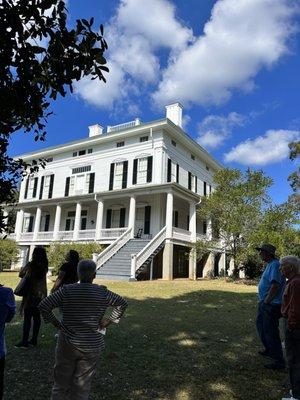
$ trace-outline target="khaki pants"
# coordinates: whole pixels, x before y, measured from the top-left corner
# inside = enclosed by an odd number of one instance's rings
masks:
[[[66,340],[64,335],[60,332],[55,355],[54,378],[54,384],[52,390],[51,400],[88,400],[92,378],[96,370],[97,363],[99,359],[100,352],[87,353],[81,352],[78,350]]]

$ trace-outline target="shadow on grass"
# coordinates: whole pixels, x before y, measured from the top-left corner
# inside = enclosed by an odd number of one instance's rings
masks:
[[[256,354],[259,348],[254,325],[256,299],[255,295],[247,293],[235,293],[226,291],[200,290],[165,299],[152,297],[141,300],[128,298],[129,308],[120,325],[111,327],[107,334],[105,351],[94,380],[90,400],[107,399],[148,399],[190,400],[209,399],[223,400],[240,399],[252,400],[279,399],[282,392],[280,384],[286,375],[264,370],[263,365],[265,361]],[[42,400],[50,398],[55,341],[54,336],[55,331],[51,327],[43,325],[40,348],[21,351],[10,347],[20,338],[21,322],[18,318],[8,329],[8,338],[9,352],[7,366],[7,400]]]

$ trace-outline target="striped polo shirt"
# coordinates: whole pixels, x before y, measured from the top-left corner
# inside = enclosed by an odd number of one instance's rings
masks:
[[[113,322],[119,319],[123,314],[127,306],[127,301],[117,294],[110,291],[104,286],[91,283],[77,283],[66,285],[46,298],[40,303],[39,308],[46,323],[52,322],[57,320],[52,309],[60,308],[62,315],[61,325],[62,331],[70,343],[79,350],[83,352],[90,352],[102,350],[104,347],[104,337],[99,331],[99,324],[103,317],[108,307],[113,307],[112,313],[107,317]]]

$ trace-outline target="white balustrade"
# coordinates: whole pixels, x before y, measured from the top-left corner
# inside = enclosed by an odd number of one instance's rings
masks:
[[[131,278],[135,278],[135,271],[140,268],[143,264],[164,241],[166,237],[166,225],[136,256],[132,254],[131,267]]]
[[[112,126],[107,126],[107,133],[111,132],[115,132],[130,128],[141,124],[141,121],[137,118],[133,121],[132,121],[125,123]]]
[[[123,233],[127,231],[127,228],[110,228],[108,229],[101,229],[100,232],[100,237],[101,239],[108,238],[116,238],[120,237]]]
[[[89,229],[85,230],[80,230],[78,234],[78,239],[81,240],[85,240],[83,239],[89,240],[87,239],[93,240],[95,237],[95,229]]]
[[[21,232],[20,241],[29,241],[33,240],[33,232],[23,232],[22,234]]]
[[[73,239],[73,231],[59,231],[58,234],[58,238],[56,239],[61,240],[69,240],[69,241]]]
[[[173,238],[178,240],[189,241],[190,241],[191,237],[191,233],[190,231],[175,227],[173,227]]]
[[[104,250],[104,251],[99,254],[97,261],[97,268],[99,268],[107,261],[122,247],[130,240],[131,236],[131,228],[127,230]]]
[[[37,240],[46,240],[46,241],[54,239],[53,238],[53,231],[45,231],[43,232],[38,232],[37,236]]]

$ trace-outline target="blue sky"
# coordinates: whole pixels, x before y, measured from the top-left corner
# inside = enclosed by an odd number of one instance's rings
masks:
[[[49,118],[47,142],[35,143],[32,137],[21,132],[16,133],[11,140],[10,154],[15,155],[89,136],[87,126],[98,123],[104,127],[128,121],[138,117],[146,122],[165,117],[165,105],[178,101],[183,104],[185,131],[221,162],[228,167],[261,169],[275,181],[270,193],[276,203],[283,202],[291,192],[286,176],[297,167],[288,158],[288,142],[300,139],[300,0],[282,0],[113,0],[102,2],[95,0],[76,1],[69,0],[67,4],[69,11],[69,21],[70,27],[77,18],[95,18],[95,27],[104,24],[109,50],[106,54],[110,71],[107,77],[107,84],[86,79],[76,84],[76,93],[52,104],[54,115]]]

